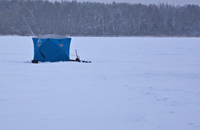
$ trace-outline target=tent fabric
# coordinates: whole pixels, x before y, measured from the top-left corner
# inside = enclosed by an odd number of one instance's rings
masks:
[[[64,36],[52,34],[47,34],[49,35],[44,35],[32,38],[34,46],[34,56],[33,60],[37,60],[43,62],[47,61],[51,62],[62,61],[66,61],[70,59],[70,55],[69,54],[70,48],[71,38],[66,37]]]

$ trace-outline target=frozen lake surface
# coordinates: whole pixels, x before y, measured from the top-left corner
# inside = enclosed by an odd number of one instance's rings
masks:
[[[118,38],[73,37],[71,45],[71,53],[74,54],[76,48],[82,60],[91,60],[92,64],[64,62],[31,64],[33,56],[33,45],[31,37],[1,36],[0,49],[0,130],[200,130],[200,38],[152,38],[144,37],[138,38],[134,37]],[[71,58],[76,58],[72,55]]]

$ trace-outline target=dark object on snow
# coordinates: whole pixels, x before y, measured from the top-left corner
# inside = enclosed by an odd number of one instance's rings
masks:
[[[82,61],[80,62],[87,63],[91,63],[91,61]]]
[[[76,61],[80,62],[80,60],[77,56]]]
[[[80,60],[79,58],[79,60],[75,59],[77,60],[70,59],[66,61],[78,62],[87,63],[91,63],[91,61]]]
[[[32,63],[38,63],[38,60],[32,60]]]
[[[81,62],[76,60],[70,59],[68,59],[70,60],[66,60],[69,61],[79,62]]]
[[[76,59],[74,60],[69,59],[68,61],[73,61],[85,63],[91,63],[91,61],[88,61],[80,60],[80,56],[78,56],[77,50],[75,50],[76,54]]]

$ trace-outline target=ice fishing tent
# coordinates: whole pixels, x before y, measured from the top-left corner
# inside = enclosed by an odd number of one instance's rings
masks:
[[[42,35],[37,37],[31,38],[33,39],[34,49],[34,56],[33,60],[36,60],[44,62],[47,61],[53,62],[60,61],[66,61],[70,59],[69,53],[70,49],[70,46],[71,38],[68,38],[64,36],[52,34],[47,34],[49,35]]]

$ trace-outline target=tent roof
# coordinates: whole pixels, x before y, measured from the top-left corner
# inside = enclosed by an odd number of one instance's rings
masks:
[[[49,34],[45,35],[41,35],[33,38],[40,39],[45,39],[49,38],[56,39],[65,39],[69,37],[67,37],[62,35],[52,34]]]

